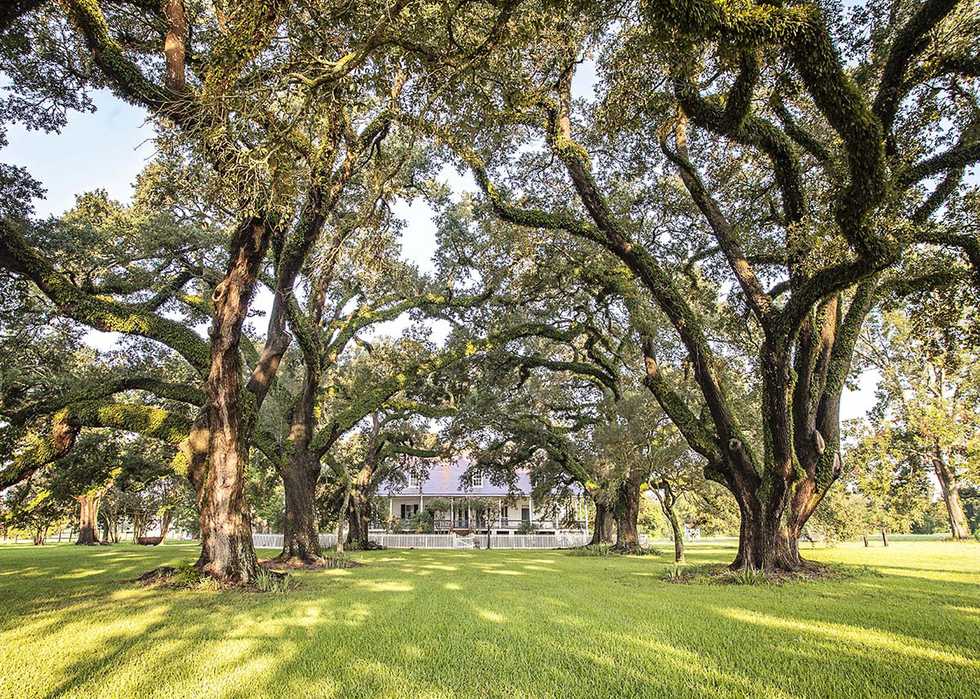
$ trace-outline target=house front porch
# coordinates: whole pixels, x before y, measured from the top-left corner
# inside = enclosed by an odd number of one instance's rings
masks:
[[[491,533],[498,536],[518,534],[554,534],[558,532],[572,532],[589,531],[589,512],[583,498],[575,498],[557,508],[556,512],[546,513],[535,507],[531,497],[515,497],[481,498],[496,500],[495,505],[489,509],[478,509],[473,506],[473,498],[454,496],[427,496],[421,495],[396,495],[388,498],[388,516],[385,520],[381,512],[372,525],[372,531],[418,532],[422,524],[417,514],[427,511],[426,502],[432,503],[438,500],[442,506],[448,502],[448,511],[436,511],[432,519],[431,533],[444,534],[450,533],[465,534],[470,532]],[[425,530],[430,527],[426,521]]]

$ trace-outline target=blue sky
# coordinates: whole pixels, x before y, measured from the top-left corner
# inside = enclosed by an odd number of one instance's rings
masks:
[[[125,202],[131,198],[133,181],[153,154],[153,130],[146,121],[144,112],[119,100],[106,91],[95,94],[96,113],[72,114],[66,128],[59,133],[30,132],[18,127],[9,129],[9,145],[0,151],[0,161],[25,167],[47,190],[46,199],[36,202],[38,216],[58,215],[71,207],[76,195],[97,188],[106,189],[112,198]],[[435,227],[432,220],[432,211],[423,203],[403,204],[395,209],[407,222],[403,243],[403,256],[428,272],[431,268],[431,256],[435,249]],[[842,407],[842,417],[846,419],[864,414],[871,405],[876,380],[866,375],[861,392],[845,394]],[[114,343],[114,336],[93,332],[90,336],[91,344],[104,348]],[[256,298],[256,307],[267,311],[271,306],[271,296],[265,291]],[[399,332],[404,323],[395,322],[382,329],[386,333]],[[455,184],[463,184],[463,178],[451,177]],[[583,92],[587,90],[584,81],[579,89]]]

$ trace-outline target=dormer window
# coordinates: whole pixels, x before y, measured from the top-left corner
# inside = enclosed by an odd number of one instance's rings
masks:
[[[471,478],[471,483],[472,487],[479,488],[484,486],[483,478],[483,474],[477,473],[479,474],[473,474]]]
[[[411,489],[417,489],[419,485],[419,480],[417,476],[413,474],[407,474],[407,483],[406,488]]]

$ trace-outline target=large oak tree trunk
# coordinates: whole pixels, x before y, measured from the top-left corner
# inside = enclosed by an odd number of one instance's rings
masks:
[[[612,544],[614,540],[614,518],[607,505],[603,502],[596,501],[595,505],[596,509],[596,513],[593,528],[593,534],[589,545]]]
[[[238,228],[231,244],[229,264],[225,277],[212,294],[214,313],[211,331],[211,364],[206,383],[208,432],[207,463],[199,495],[202,552],[197,565],[204,572],[218,579],[248,584],[256,578],[257,563],[244,494],[250,440],[255,418],[254,395],[244,392],[240,352],[242,328],[254,289],[257,272],[264,257],[269,238],[268,228],[260,220],[252,219]]]
[[[970,530],[960,497],[959,486],[954,473],[939,453],[933,459],[934,468],[949,519],[951,535],[953,539],[961,540],[970,538]]]
[[[738,498],[741,517],[738,553],[730,568],[734,570],[742,569],[769,572],[798,570],[802,565],[795,539],[791,539],[781,521],[782,508],[766,509],[753,494],[747,503]]]
[[[310,461],[312,455],[301,453],[294,453],[282,474],[285,493],[285,509],[283,550],[276,560],[289,563],[315,564],[322,561],[322,550],[320,544],[314,506],[316,479]]]
[[[360,488],[356,487],[351,492],[351,498],[348,511],[348,528],[347,544],[350,549],[365,550],[370,546],[369,539],[369,531],[371,516],[371,501]]]
[[[98,520],[98,512],[101,499],[101,495],[95,494],[89,494],[76,497],[80,507],[78,539],[74,542],[78,545],[96,545],[100,543],[97,532]]]
[[[640,498],[640,484],[627,480],[620,485],[616,509],[616,549],[628,552],[633,552],[640,549],[638,530],[638,522]]]

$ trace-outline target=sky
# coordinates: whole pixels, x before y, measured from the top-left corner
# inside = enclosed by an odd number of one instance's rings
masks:
[[[59,133],[32,132],[19,127],[9,128],[9,146],[0,150],[0,161],[25,167],[46,189],[46,198],[34,203],[39,217],[61,214],[72,206],[76,195],[99,188],[106,190],[111,198],[124,202],[131,200],[132,186],[138,174],[153,155],[153,131],[143,111],[119,100],[106,91],[94,94],[95,113],[71,114],[67,126]],[[416,264],[423,272],[432,270],[432,256],[436,249],[434,213],[424,202],[401,203],[394,209],[406,222],[402,243],[402,257]],[[865,375],[859,392],[846,391],[842,401],[842,419],[848,419],[864,415],[873,403],[876,376]],[[586,93],[594,79],[590,65],[576,77],[576,92]],[[115,343],[112,335],[93,331],[88,338],[95,347],[106,348]],[[271,294],[264,289],[257,296],[253,306],[267,312],[271,305]],[[406,324],[402,321],[387,324],[378,330],[378,334],[395,334]],[[456,189],[469,188],[470,179],[451,175],[447,177]],[[445,327],[434,328],[434,340],[439,341],[445,334]]]

